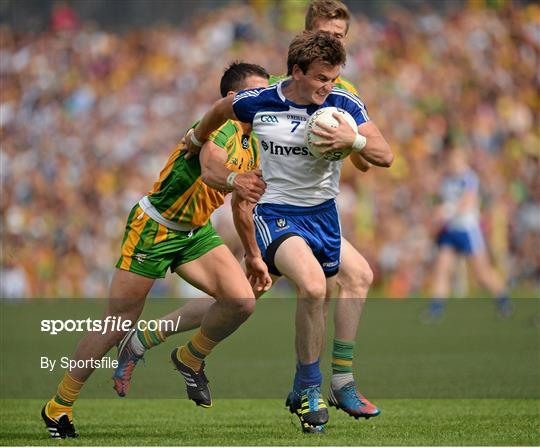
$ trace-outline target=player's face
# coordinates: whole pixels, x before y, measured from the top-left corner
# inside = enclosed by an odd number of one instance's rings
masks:
[[[315,104],[319,105],[323,104],[335,85],[335,82],[340,73],[340,66],[330,66],[320,61],[314,61],[309,67],[305,75],[297,65],[293,71],[293,77],[299,86],[299,93],[306,104]]]
[[[320,19],[315,22],[314,26],[313,31],[325,31],[331,34],[336,38],[341,41],[343,45],[347,34],[347,22],[342,19],[334,19],[328,20]]]

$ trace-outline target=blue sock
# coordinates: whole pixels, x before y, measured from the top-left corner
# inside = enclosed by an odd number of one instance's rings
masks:
[[[446,299],[436,298],[432,298],[430,302],[429,309],[429,314],[433,317],[438,317],[442,315],[444,311],[446,303]]]
[[[495,297],[495,301],[499,311],[505,315],[510,315],[513,311],[513,306],[510,299],[509,294],[507,290],[504,290],[503,292],[499,294]]]
[[[294,380],[293,389],[296,394],[300,395],[301,391],[306,388],[310,386],[320,386],[322,383],[322,374],[320,370],[319,358],[318,360],[311,364],[301,365],[303,364],[298,363],[296,367],[296,372]]]

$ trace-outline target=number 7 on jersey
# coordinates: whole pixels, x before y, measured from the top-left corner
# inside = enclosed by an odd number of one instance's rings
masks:
[[[297,129],[301,122],[297,120],[292,120],[291,122],[293,125],[293,129],[292,127],[291,133],[295,132],[296,128]]]

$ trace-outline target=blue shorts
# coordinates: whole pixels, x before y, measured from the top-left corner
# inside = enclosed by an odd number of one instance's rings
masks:
[[[472,255],[485,249],[485,243],[479,225],[468,229],[459,230],[453,229],[444,229],[439,235],[437,239],[437,244],[439,247],[446,246],[452,247],[457,252],[464,255]]]
[[[338,273],[340,261],[341,235],[340,223],[335,201],[331,199],[319,205],[310,207],[304,207],[276,204],[260,204],[255,207],[253,216],[255,225],[257,242],[264,260],[268,266],[269,272],[275,275],[281,275],[274,262],[274,258],[277,248],[287,239],[293,236],[301,236],[311,249],[314,255],[321,265],[326,277],[332,277]]]

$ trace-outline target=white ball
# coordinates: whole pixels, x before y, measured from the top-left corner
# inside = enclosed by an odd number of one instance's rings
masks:
[[[342,109],[334,107],[325,107],[317,110],[308,120],[305,131],[305,142],[312,155],[316,157],[321,157],[329,161],[336,161],[341,160],[348,156],[352,150],[352,148],[331,151],[321,156],[321,152],[328,147],[312,145],[314,143],[325,139],[311,132],[320,123],[324,123],[332,127],[338,127],[339,123],[337,119],[333,117],[333,113],[338,113],[342,115],[345,120],[356,133],[357,131],[357,124],[353,117],[346,111]]]

